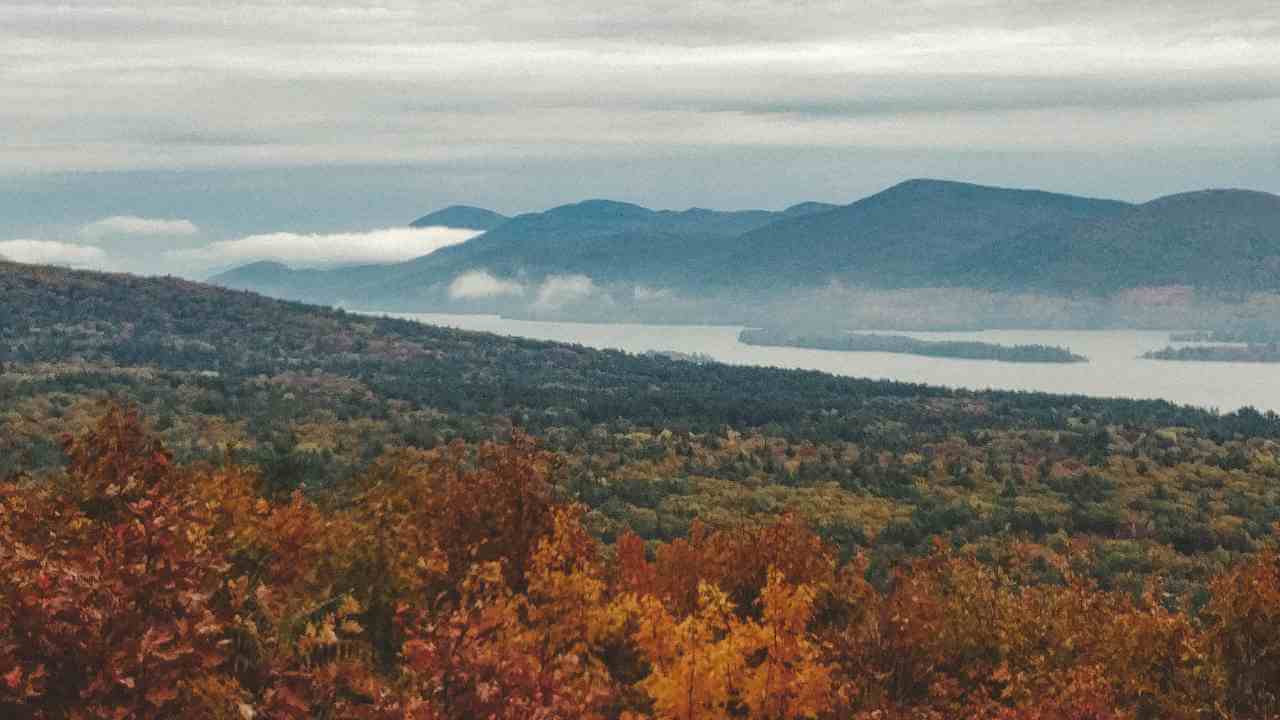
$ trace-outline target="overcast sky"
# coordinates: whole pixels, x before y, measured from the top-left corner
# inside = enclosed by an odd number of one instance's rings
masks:
[[[1138,200],[1183,190],[1225,185],[1280,192],[1280,4],[1272,0],[1103,0],[814,2],[773,0],[649,2],[338,2],[0,1],[0,240],[95,245],[116,257],[161,255],[248,236],[368,233],[399,226],[439,206],[462,201],[514,213],[601,195],[663,207],[781,207],[804,199],[849,202],[907,177],[932,176]],[[407,239],[410,248],[451,238]]]

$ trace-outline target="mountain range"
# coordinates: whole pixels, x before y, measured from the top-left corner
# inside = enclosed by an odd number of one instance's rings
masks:
[[[601,287],[625,287],[697,297],[731,296],[756,300],[837,284],[874,289],[961,288],[1060,295],[1103,295],[1136,288],[1177,285],[1230,293],[1280,290],[1280,196],[1248,190],[1208,190],[1168,196],[1140,204],[1031,190],[1010,189],[917,178],[847,205],[807,202],[779,211],[653,210],[625,202],[590,200],[508,218],[484,209],[462,206],[447,207],[413,222],[418,227],[441,225],[484,230],[477,238],[401,263],[320,270],[292,269],[277,263],[253,263],[213,277],[213,283],[294,299],[398,310],[467,310],[493,299],[451,292],[460,276],[482,272],[494,288],[513,296],[557,276],[582,276]]]

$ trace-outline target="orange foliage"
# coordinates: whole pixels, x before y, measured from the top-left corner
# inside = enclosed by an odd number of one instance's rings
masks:
[[[86,437],[66,439],[68,466],[65,486],[50,492],[37,492],[11,485],[0,487],[0,535],[5,541],[0,556],[0,609],[0,665],[8,698],[32,717],[171,717],[184,701],[184,684],[224,662],[223,627],[213,610],[210,598],[226,565],[213,549],[197,503],[183,488],[166,452],[143,433],[136,414],[113,409]]]
[[[1280,712],[1280,558],[1264,553],[1219,577],[1201,614],[1175,609],[1155,586],[1140,597],[1099,589],[1054,553],[1015,546],[995,565],[943,547],[897,568],[885,590],[870,585],[863,557],[838,567],[831,551],[797,518],[786,515],[770,525],[713,530],[697,523],[686,538],[648,550],[639,538],[625,534],[610,552],[584,529],[581,508],[558,500],[550,481],[555,461],[518,434],[511,443],[389,454],[343,495],[267,499],[251,467],[177,467],[132,411],[114,409],[92,431],[66,441],[67,470],[49,485],[18,478],[0,486],[0,718],[348,718],[378,720],[474,718],[796,718],[1066,720],[1267,718]],[[1031,582],[1033,563],[1050,563],[1058,580]]]
[[[652,566],[644,560],[642,544],[632,536],[623,536],[619,542],[620,569],[619,578],[623,588],[638,593],[655,595],[675,609],[688,612],[698,605],[701,583],[710,583],[724,590],[742,612],[758,610],[756,601],[771,572],[779,572],[789,583],[825,586],[834,579],[835,565],[832,551],[796,516],[787,513],[773,523],[762,527],[741,527],[715,531],[695,520],[687,539],[678,539],[659,548]]]
[[[1280,555],[1270,551],[1219,578],[1211,586],[1211,600],[1206,613],[1210,621],[1209,650],[1225,687],[1226,710],[1241,717],[1280,717]]]

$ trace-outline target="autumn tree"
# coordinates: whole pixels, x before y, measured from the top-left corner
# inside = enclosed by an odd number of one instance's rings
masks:
[[[10,694],[22,698],[30,717],[111,717],[166,718],[180,715],[189,702],[189,683],[220,666],[225,658],[221,622],[211,609],[210,599],[226,566],[212,549],[204,513],[165,450],[147,435],[136,412],[113,407],[91,432],[64,440],[69,465],[61,482],[51,489],[0,487],[0,564],[3,622],[0,633],[0,671]]]

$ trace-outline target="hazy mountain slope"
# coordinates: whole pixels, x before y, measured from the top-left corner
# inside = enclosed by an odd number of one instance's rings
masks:
[[[305,288],[310,280],[323,280],[325,273],[315,270],[293,269],[282,263],[274,261],[258,261],[230,269],[208,277],[210,283],[231,289],[250,290],[274,297],[289,298],[297,298],[299,291]]]
[[[540,212],[521,215],[473,240],[391,268],[379,292],[402,292],[444,281],[469,270],[481,268],[505,277],[519,273],[537,277],[550,274],[583,273],[599,280],[651,280],[662,275],[672,266],[699,252],[699,246],[714,242],[716,238],[729,239],[781,217],[780,213],[761,211],[721,212],[697,208],[684,211],[654,211],[634,204],[605,200],[589,200]]]
[[[488,230],[507,221],[508,217],[490,210],[471,206],[459,205],[454,205],[431,213],[416,220],[409,225],[416,228],[438,226],[479,230]]]
[[[233,268],[209,277],[210,282],[224,287],[252,290],[276,297],[330,303],[342,301],[357,288],[376,283],[383,276],[388,265],[365,265],[328,269],[292,268],[284,263],[273,261],[259,261]],[[444,227],[486,230],[505,223],[510,218],[487,209],[463,205],[453,205],[422,216],[409,225],[414,228]]]
[[[681,211],[656,211],[629,203],[595,199],[513,217],[476,238],[403,263],[319,271],[291,271],[286,268],[246,266],[212,278],[214,282],[232,287],[254,289],[294,299],[384,306],[442,301],[443,286],[465,272],[481,269],[502,277],[520,276],[536,278],[561,274],[585,274],[600,282],[624,282],[674,284],[701,282],[701,277],[688,275],[693,259],[723,256],[738,235],[780,219],[800,217],[836,206],[813,202],[796,205],[779,212],[754,210],[724,212],[698,208]]]
[[[716,279],[722,282],[746,283],[760,288],[820,285],[834,278],[857,284],[894,287],[964,284],[964,278],[946,272],[959,260],[986,247],[1000,244],[1037,226],[1070,224],[1109,216],[1126,208],[1125,203],[1035,191],[1006,189],[935,180],[911,180],[844,207],[817,214],[781,221],[742,236],[735,244],[734,252],[721,260],[722,266],[742,273]]]
[[[802,202],[791,206],[782,211],[783,216],[791,218],[812,215],[837,209],[842,206],[836,204],[810,201],[808,202]]]
[[[350,302],[356,288],[376,284],[386,271],[387,265],[371,265],[351,266],[333,269],[291,268],[284,264],[272,261],[261,261],[242,266],[211,276],[207,281],[215,285],[238,290],[249,290],[273,297],[327,304],[341,304]]]
[[[993,285],[1067,291],[1087,290],[1101,292],[1144,286],[1185,285],[1226,291],[1244,292],[1280,289],[1280,196],[1245,190],[1206,190],[1163,197],[1094,222],[1039,229],[965,260],[966,269],[985,274]]]
[[[655,211],[633,204],[593,199],[512,218],[471,240],[404,263],[320,271],[289,269],[277,264],[257,263],[215,277],[214,282],[295,299],[397,309],[475,309],[473,301],[450,298],[449,285],[464,273],[481,270],[531,289],[549,275],[586,275],[599,285],[626,284],[671,289],[683,297],[731,298],[734,303],[772,302],[798,289],[823,287],[832,282],[875,288],[955,287],[1048,293],[1107,293],[1146,286],[1187,285],[1214,291],[1246,292],[1280,289],[1280,197],[1257,191],[1213,190],[1174,195],[1139,205],[1036,191],[999,188],[936,180],[911,180],[844,207],[805,202],[782,211]],[[496,300],[479,310],[515,313],[532,293]]]

